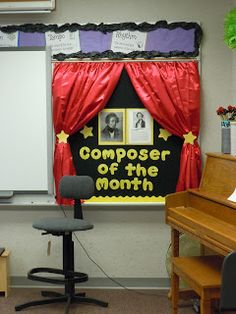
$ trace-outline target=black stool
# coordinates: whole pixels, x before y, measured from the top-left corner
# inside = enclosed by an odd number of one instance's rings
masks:
[[[31,269],[28,273],[28,279],[49,283],[60,284],[64,285],[64,294],[51,291],[42,291],[41,294],[48,299],[28,302],[24,304],[18,305],[15,308],[16,312],[32,306],[66,302],[65,314],[69,313],[70,304],[75,303],[84,303],[98,305],[103,307],[107,307],[108,303],[97,299],[86,297],[84,293],[75,293],[75,284],[87,281],[89,276],[87,274],[74,271],[74,243],[72,239],[72,233],[76,231],[84,231],[92,229],[93,225],[80,218],[82,218],[82,211],[80,199],[87,199],[93,196],[94,186],[93,180],[87,176],[64,176],[60,182],[60,194],[64,197],[76,199],[74,209],[74,219],[66,218],[46,218],[38,220],[33,223],[33,227],[39,230],[44,230],[43,234],[50,234],[63,237],[63,269],[48,268],[42,267]],[[54,278],[38,275],[43,273],[46,273],[60,275],[62,278]]]

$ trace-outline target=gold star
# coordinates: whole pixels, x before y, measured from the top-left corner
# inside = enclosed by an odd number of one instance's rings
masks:
[[[56,135],[59,140],[59,143],[67,143],[67,139],[69,136],[69,134],[66,134],[63,129],[61,132]]]
[[[192,134],[192,131],[191,131],[188,133],[183,135],[183,136],[185,140],[184,139],[184,144],[187,144],[188,143],[193,145],[194,144],[194,140],[198,137]]]
[[[83,129],[83,130],[80,131],[81,135],[82,133],[84,137],[85,140],[86,138],[92,136],[90,137],[94,136],[92,132],[93,131],[93,127],[88,127],[85,125]]]
[[[167,130],[161,128],[159,129],[160,133],[158,137],[159,138],[163,138],[166,142],[168,139],[168,137],[172,135],[172,134],[167,131]]]

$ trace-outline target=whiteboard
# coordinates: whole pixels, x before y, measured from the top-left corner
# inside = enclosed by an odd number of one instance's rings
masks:
[[[32,13],[34,12],[39,13],[41,10],[43,14],[45,12],[50,12],[50,11],[55,9],[55,0],[47,0],[39,1],[33,0],[21,1],[5,0],[7,1],[1,0],[0,5],[0,14],[3,10],[3,13],[8,13],[20,12],[27,13],[27,11],[31,12]]]
[[[4,191],[23,192],[42,192],[53,193],[52,160],[52,124],[51,101],[51,68],[50,51],[44,47],[23,47],[19,48],[0,48],[0,132],[1,142],[0,165],[0,191]]]

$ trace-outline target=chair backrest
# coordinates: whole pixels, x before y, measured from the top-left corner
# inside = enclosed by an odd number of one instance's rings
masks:
[[[93,179],[89,176],[63,176],[60,181],[59,186],[59,191],[60,195],[64,198],[69,198],[77,200],[84,199],[88,199],[94,196],[94,183]]]
[[[224,259],[224,261],[222,267],[222,278],[221,289],[220,308],[220,313],[229,313],[230,310],[235,312],[236,308],[236,252],[231,252],[231,253],[227,255]]]

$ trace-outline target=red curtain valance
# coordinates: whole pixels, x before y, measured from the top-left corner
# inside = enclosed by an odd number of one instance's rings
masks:
[[[56,190],[56,200],[58,204],[72,204],[72,200],[66,200],[61,198],[58,192],[58,186],[60,179],[63,175],[71,175],[75,174],[70,148],[66,138],[81,129],[105,107],[117,84],[124,65],[126,69],[134,87],[141,100],[152,116],[161,126],[171,133],[185,139],[181,154],[180,172],[176,191],[198,187],[201,174],[201,161],[200,148],[196,139],[199,133],[200,121],[200,82],[197,62],[96,62],[68,63],[56,63],[54,68],[52,89],[53,93],[53,108],[54,128],[57,135],[54,156],[54,174]]]
[[[109,62],[105,63],[97,62],[99,63],[87,62],[82,63],[66,62],[64,63],[56,63],[54,68],[52,89],[53,97],[53,117],[55,134],[57,134],[54,155],[54,174],[56,193],[56,200],[58,204],[72,204],[73,200],[62,199],[58,191],[59,182],[61,177],[65,175],[76,175],[72,159],[70,147],[67,141],[67,137],[82,129],[86,123],[98,114],[104,107],[112,94],[119,79],[124,65],[121,63]]]
[[[136,91],[144,105],[149,111],[154,119],[163,127],[171,133],[185,139],[182,149],[180,163],[180,171],[176,191],[181,191],[190,188],[198,187],[201,175],[201,159],[200,148],[197,141],[200,125],[200,81],[197,62],[137,62],[133,63],[126,63],[125,67]]]

